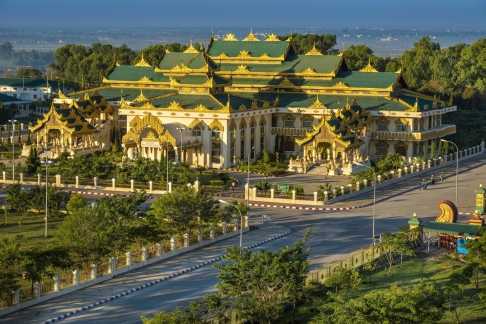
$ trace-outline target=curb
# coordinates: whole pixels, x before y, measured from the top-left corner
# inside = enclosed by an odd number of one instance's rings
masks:
[[[171,274],[139,286],[119,293],[82,307],[76,309],[42,322],[40,324],[47,324],[56,322],[69,317],[80,312],[87,310],[106,303],[110,301],[114,300],[159,283],[179,276],[183,274],[223,259],[227,255],[224,254],[203,262],[202,262],[194,266],[172,273]],[[290,229],[286,227],[287,231],[282,234],[277,235],[264,240],[244,248],[250,249],[255,247],[280,238],[287,235],[291,233]]]
[[[74,194],[85,194],[90,195],[109,196],[126,197],[130,197],[133,195],[129,194],[107,193],[102,192],[86,191],[66,190],[57,190],[58,192],[62,192]],[[21,190],[30,191],[31,189],[32,188],[21,187]],[[148,199],[152,199],[157,198],[154,196],[149,196]],[[7,186],[3,186],[2,189],[7,189]]]

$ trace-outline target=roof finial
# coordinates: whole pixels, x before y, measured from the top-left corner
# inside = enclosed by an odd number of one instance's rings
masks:
[[[227,94],[228,98],[226,105],[227,108],[231,109],[230,98],[230,94],[229,93]]]

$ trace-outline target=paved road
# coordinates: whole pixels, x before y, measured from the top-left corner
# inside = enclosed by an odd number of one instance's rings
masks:
[[[322,212],[282,209],[252,208],[253,215],[270,214],[274,224],[285,226],[292,229],[292,234],[266,244],[261,248],[270,249],[278,249],[302,238],[307,228],[312,227],[313,231],[307,244],[312,248],[310,259],[314,269],[370,243],[372,223],[372,206],[348,211]],[[164,282],[75,315],[62,321],[80,323],[139,323],[140,315],[148,316],[159,309],[169,310],[178,305],[187,306],[189,301],[214,290],[216,270],[207,266],[171,280]],[[179,266],[183,268],[191,263],[204,258],[205,252],[200,251],[183,255],[173,260],[174,264],[163,262],[168,268],[151,267],[91,288],[71,294],[0,319],[0,322],[37,323],[68,311],[97,301],[116,292],[123,291],[125,287],[133,288],[155,276],[161,276]],[[443,199],[455,200],[455,183],[453,178],[449,178],[443,183],[439,183],[424,191],[416,190],[390,199],[376,205],[375,230],[377,234],[387,231],[394,231],[399,226],[405,226],[414,212],[425,222],[433,220],[439,212],[436,204]],[[474,208],[474,191],[481,182],[486,183],[485,173],[486,166],[481,166],[470,170],[460,175],[459,192],[459,212],[471,212]],[[387,187],[376,191],[378,199],[388,194],[417,184],[421,180],[415,178],[396,187]],[[262,229],[245,235],[244,241],[250,241],[252,237],[265,236]],[[462,167],[468,169],[482,161],[478,159],[462,163]],[[354,200],[365,200],[369,202],[372,194],[368,193]],[[223,246],[215,245],[213,253],[222,253]],[[459,221],[466,221],[471,216],[460,216]]]

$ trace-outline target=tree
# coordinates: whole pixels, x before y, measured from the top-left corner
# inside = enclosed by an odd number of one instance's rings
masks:
[[[31,280],[31,295],[33,296],[35,282],[40,282],[45,277],[51,277],[56,273],[52,272],[54,268],[63,270],[67,269],[72,265],[72,261],[70,260],[68,251],[66,248],[58,247],[48,247],[46,248],[36,246],[21,252],[22,259],[22,267],[21,271],[25,274],[25,279]]]
[[[59,246],[68,248],[70,256],[76,265],[81,266],[88,267],[92,264],[101,264],[107,258],[115,254],[117,246],[113,245],[113,240],[125,235],[117,225],[116,219],[103,208],[90,208],[86,207],[81,209],[76,210],[65,218],[58,228],[55,234],[56,241]]]
[[[25,166],[26,164],[28,174],[34,174],[40,166],[41,164],[39,156],[37,154],[37,150],[33,147],[31,147],[28,157],[26,159]]]
[[[294,304],[295,300],[303,296],[304,287],[309,264],[307,260],[309,249],[304,251],[304,246],[310,231],[309,229],[301,242],[294,243],[292,247],[287,247],[278,252],[262,250],[254,253],[247,249],[242,250],[240,247],[234,246],[226,249],[227,254],[223,259],[230,262],[213,266],[220,271],[217,277],[221,282],[216,285],[223,297],[230,300],[232,309],[236,310],[242,321],[265,323],[271,323],[279,320],[283,315],[285,304]]]
[[[21,263],[21,256],[19,250],[19,244],[10,241],[6,239],[2,239],[0,243],[0,300],[1,304],[11,305],[13,301],[13,291],[21,287],[19,286],[18,281],[21,275],[20,267]]]
[[[436,323],[442,318],[443,314],[444,295],[432,285],[427,285],[422,282],[410,288],[399,288],[394,286],[386,290],[374,290],[361,297],[346,300],[339,296],[333,295],[334,301],[326,304],[321,308],[321,313],[312,319],[311,323],[317,324],[324,323],[346,324],[359,323]]]
[[[24,78],[22,77],[29,78],[38,78],[42,77],[43,73],[41,72],[39,68],[23,67],[21,67],[17,69],[15,77],[18,78]]]
[[[259,192],[264,193],[268,191],[271,187],[267,180],[262,180],[261,182],[257,183],[254,184],[254,186]]]
[[[197,191],[193,188],[182,186],[163,196],[156,199],[152,205],[153,210],[150,213],[154,215],[159,222],[162,228],[167,231],[170,235],[177,235],[181,240],[184,234],[189,233],[196,229],[207,225],[213,221],[218,214],[218,207],[219,203],[210,197],[202,190]]]
[[[28,191],[22,190],[20,184],[14,184],[7,187],[6,194],[6,199],[12,208],[20,213],[25,216],[28,212],[31,204],[30,199],[30,194]]]
[[[361,277],[358,271],[354,269],[350,269],[339,266],[333,268],[331,273],[326,279],[324,283],[327,287],[334,287],[336,295],[338,293],[338,289],[342,288],[349,289],[354,291],[360,286],[361,282]]]
[[[383,235],[383,241],[377,245],[377,249],[378,248],[384,251],[388,262],[388,275],[392,274],[391,273],[392,266],[394,263],[394,257],[396,253],[401,254],[401,261],[403,255],[413,256],[414,252],[410,245],[406,231],[406,228],[400,227],[399,232],[395,234],[391,234],[390,232],[385,232]]]
[[[322,35],[314,34],[304,34],[293,33],[290,35],[279,36],[279,39],[285,40],[291,37],[297,54],[304,54],[311,50],[315,46],[317,50],[324,54],[330,52],[336,44],[336,35],[326,34],[320,34]]]
[[[145,61],[152,66],[157,66],[160,62],[162,59],[165,52],[165,49],[163,45],[151,45],[141,50],[136,57],[132,60],[132,64],[136,64],[137,63],[142,59],[142,54]]]
[[[8,60],[12,58],[13,49],[13,45],[9,42],[8,41],[3,43],[0,46],[0,58],[6,60]]]
[[[361,44],[359,45],[351,45],[345,50],[344,55],[347,65],[348,63],[348,68],[352,71],[358,71],[366,66],[373,55],[373,51],[366,45]]]
[[[73,213],[75,211],[79,209],[85,208],[87,205],[87,199],[81,194],[72,194],[69,199],[69,200],[66,205],[66,208],[69,213]]]

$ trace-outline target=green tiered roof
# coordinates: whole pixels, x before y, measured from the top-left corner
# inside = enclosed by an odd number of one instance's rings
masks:
[[[265,54],[272,58],[278,58],[285,55],[291,42],[285,41],[274,41],[270,42],[262,41],[236,41],[214,40],[211,44],[208,50],[209,56],[213,58],[219,56],[224,53],[229,57],[238,57],[242,51],[245,51],[254,58],[259,57]]]

